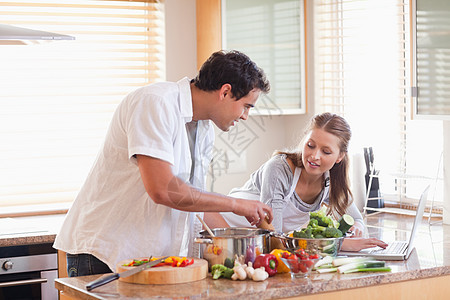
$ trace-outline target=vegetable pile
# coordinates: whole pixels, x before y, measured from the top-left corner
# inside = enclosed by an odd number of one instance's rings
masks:
[[[332,217],[326,215],[326,208],[322,207],[319,211],[314,212],[310,212],[310,220],[306,228],[304,228],[299,231],[293,231],[293,238],[315,239],[324,238],[338,238],[343,236],[354,224],[354,220],[351,216],[346,214],[342,216],[341,220],[339,222],[335,221]]]
[[[211,267],[211,274],[213,279],[218,279],[221,277],[234,280],[243,280],[250,279],[254,281],[262,281],[268,278],[269,274],[266,271],[264,266],[258,267],[253,266],[252,262],[248,262],[248,264],[241,264],[236,260],[233,268],[230,268],[221,264],[216,264]]]
[[[166,266],[179,267],[185,267],[194,263],[194,259],[189,260],[185,257],[181,257],[171,256],[167,258],[162,262],[152,267]],[[139,260],[133,259],[133,261],[127,264],[122,265],[125,266],[129,266],[127,267],[134,266],[138,266],[149,262],[149,259],[145,259]],[[156,260],[158,258],[151,258],[150,261]]]
[[[243,280],[250,279],[256,281],[262,281],[278,273],[285,273],[291,271],[291,273],[309,273],[312,269],[319,273],[328,273],[335,272],[344,274],[358,272],[390,272],[391,268],[385,266],[385,261],[381,261],[368,257],[344,257],[334,258],[330,256],[326,256],[322,258],[317,254],[309,254],[303,249],[299,249],[292,251],[288,251],[280,249],[275,249],[269,254],[262,254],[257,256],[253,264],[251,261],[246,264],[238,260],[227,259],[225,265],[220,264],[216,264],[211,267],[211,274],[213,279],[225,278],[235,280]]]
[[[315,270],[319,273],[327,273],[336,272],[344,274],[358,272],[390,272],[391,268],[386,266],[384,261],[375,260],[369,257],[356,257],[334,258],[327,256],[320,261],[315,264]]]

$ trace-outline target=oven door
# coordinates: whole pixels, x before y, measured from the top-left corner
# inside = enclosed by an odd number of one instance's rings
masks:
[[[26,300],[45,299],[54,300],[58,300],[58,292],[54,285],[54,279],[57,278],[57,270],[51,270],[49,271],[42,271],[18,273],[5,275],[0,276],[0,300],[19,300],[17,299]]]

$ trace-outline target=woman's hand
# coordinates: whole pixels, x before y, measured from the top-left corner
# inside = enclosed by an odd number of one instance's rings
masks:
[[[361,238],[355,237],[357,238],[344,238],[343,243],[341,247],[341,250],[346,251],[350,251],[355,252],[359,251],[363,249],[370,248],[378,246],[382,248],[385,248],[389,245],[384,242],[378,239],[374,238]]]
[[[362,237],[365,230],[365,229],[364,225],[359,222],[355,222],[353,226],[350,229],[351,232],[353,232],[352,238],[357,237]]]

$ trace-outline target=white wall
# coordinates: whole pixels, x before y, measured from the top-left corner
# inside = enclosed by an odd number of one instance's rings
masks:
[[[166,37],[166,80],[171,81],[177,81],[185,76],[192,78],[197,74],[196,38],[196,0],[165,0],[165,15]]]
[[[450,121],[443,121],[443,136],[444,142],[443,146],[444,150],[443,157],[443,165],[444,187],[444,199],[443,220],[444,224],[450,224]]]

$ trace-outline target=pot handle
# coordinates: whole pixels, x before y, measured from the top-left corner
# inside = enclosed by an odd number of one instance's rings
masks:
[[[202,238],[196,237],[195,239],[194,237],[194,241],[195,243],[208,244],[213,244],[213,243],[212,239],[208,238]]]
[[[272,231],[268,234],[272,237],[274,237],[284,239],[289,239],[289,238],[285,233],[281,232],[282,233],[278,232]]]

